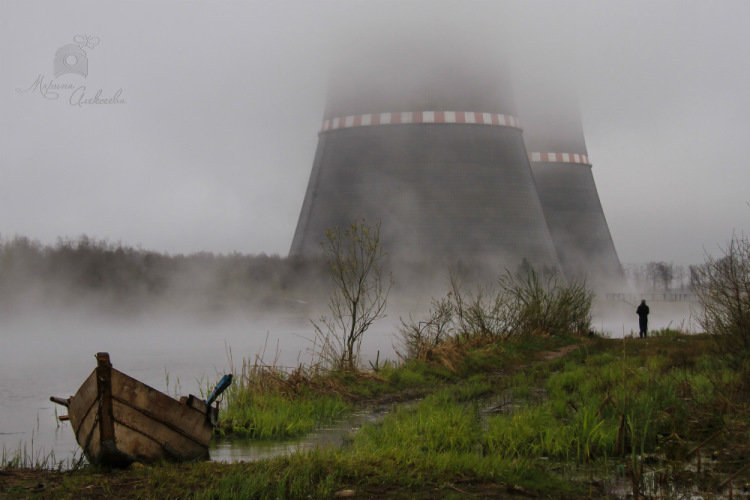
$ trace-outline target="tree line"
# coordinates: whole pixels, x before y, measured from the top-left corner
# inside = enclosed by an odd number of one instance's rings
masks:
[[[145,305],[158,298],[189,299],[207,304],[250,303],[265,307],[277,305],[294,300],[295,295],[305,293],[305,288],[326,278],[323,263],[292,259],[276,255],[216,254],[207,252],[171,255],[82,236],[76,239],[60,239],[53,245],[45,245],[25,237],[0,240],[0,307],[9,307],[22,300],[28,301],[30,297],[38,300],[71,302],[92,298],[113,307],[127,307]]]
[[[623,269],[627,279],[639,290],[644,291],[648,290],[655,291],[681,291],[694,290],[695,288],[699,265],[684,265],[661,261],[652,261],[647,263],[623,265]]]

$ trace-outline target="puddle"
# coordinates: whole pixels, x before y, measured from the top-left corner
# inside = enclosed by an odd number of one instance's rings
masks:
[[[366,423],[373,423],[380,419],[390,411],[390,406],[364,409],[349,415],[302,437],[281,441],[277,440],[223,439],[214,439],[209,452],[212,461],[223,462],[231,462],[254,461],[281,456],[317,448],[337,448],[343,446],[351,435],[358,430]]]

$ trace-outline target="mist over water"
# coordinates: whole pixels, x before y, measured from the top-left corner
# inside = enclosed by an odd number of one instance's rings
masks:
[[[79,450],[69,423],[56,421],[56,415],[65,415],[67,410],[50,402],[49,396],[70,397],[96,367],[94,356],[99,351],[108,351],[115,368],[169,395],[205,394],[208,386],[212,387],[224,373],[241,370],[243,358],[251,363],[256,360],[288,369],[312,362],[313,330],[308,315],[293,311],[268,314],[261,311],[239,310],[226,311],[221,314],[205,314],[186,312],[176,315],[173,309],[154,310],[126,317],[120,314],[92,312],[83,308],[53,309],[39,306],[34,313],[6,316],[0,328],[3,347],[0,351],[0,398],[3,402],[0,421],[0,446],[11,452],[23,446],[45,455],[52,451],[58,460],[70,458]],[[393,357],[390,318],[369,330],[363,344],[363,359],[375,359],[379,350],[381,360]]]
[[[240,370],[244,359],[290,369],[317,361],[312,354],[314,331],[311,321],[327,313],[327,287],[316,285],[297,287],[270,307],[232,302],[222,293],[217,297],[195,291],[181,298],[168,294],[169,300],[156,295],[147,300],[141,297],[123,311],[114,307],[110,299],[88,303],[83,299],[64,305],[39,293],[14,311],[6,310],[0,329],[3,347],[0,351],[0,398],[3,402],[0,423],[0,446],[10,451],[26,446],[43,455],[53,451],[57,460],[69,458],[80,451],[68,422],[56,422],[56,416],[67,412],[49,401],[50,396],[67,397],[72,395],[95,367],[95,352],[108,351],[115,368],[157,389],[172,395],[202,394],[225,373]],[[369,361],[395,360],[401,319],[419,321],[426,318],[432,299],[445,296],[449,289],[449,271],[418,274],[401,271],[393,275],[396,283],[390,294],[385,318],[375,323],[364,335],[361,364],[366,369]],[[622,300],[609,300],[602,296],[594,300],[592,327],[596,331],[615,338],[638,330],[634,305]],[[694,332],[690,303],[651,302],[650,330],[670,326]],[[280,293],[267,282],[249,282],[251,288],[268,288],[261,296],[273,296]],[[248,457],[246,453],[234,451],[225,444],[219,453],[223,459]],[[472,293],[473,285],[467,283],[464,289]]]

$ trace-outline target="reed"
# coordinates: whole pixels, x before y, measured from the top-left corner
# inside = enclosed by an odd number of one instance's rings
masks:
[[[85,460],[81,452],[75,453],[71,457],[67,457],[63,459],[58,459],[55,454],[54,450],[46,451],[35,448],[34,437],[32,432],[32,437],[30,442],[19,442],[18,446],[14,449],[9,449],[3,446],[0,456],[0,469],[12,469],[49,470],[63,471],[76,470],[80,468],[85,464]]]

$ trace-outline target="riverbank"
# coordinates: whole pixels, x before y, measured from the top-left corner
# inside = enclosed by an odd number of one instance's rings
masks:
[[[424,396],[407,404],[395,402],[385,417],[354,432],[341,448],[318,450],[249,463],[232,464],[202,463],[147,467],[135,466],[123,471],[106,471],[91,467],[62,472],[4,467],[0,473],[0,497],[21,498],[322,498],[344,496],[359,498],[507,497],[535,495],[560,498],[647,495],[716,497],[745,494],[750,472],[745,466],[750,456],[750,401],[747,378],[723,365],[712,353],[712,339],[704,335],[683,335],[669,330],[654,338],[619,340],[571,337],[532,337],[503,342],[483,342],[434,353],[429,359],[367,374],[363,380],[349,380],[350,394],[359,391],[361,403],[402,399],[401,393]]]

